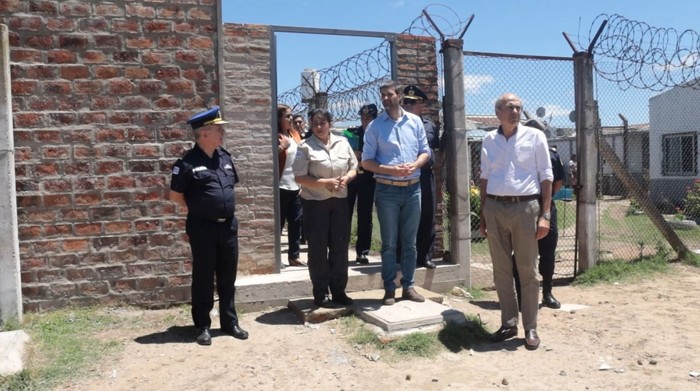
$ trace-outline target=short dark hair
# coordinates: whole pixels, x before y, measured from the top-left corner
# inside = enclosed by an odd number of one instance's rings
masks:
[[[396,82],[392,80],[386,80],[379,88],[380,90],[387,89],[393,89],[397,95],[402,95],[402,92],[403,88]]]
[[[312,121],[314,117],[319,116],[323,117],[330,123],[332,123],[332,114],[327,110],[318,108],[311,111],[308,116],[310,121]]]

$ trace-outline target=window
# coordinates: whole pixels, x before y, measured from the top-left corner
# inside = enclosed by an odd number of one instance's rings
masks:
[[[697,133],[684,133],[682,134],[674,134],[664,135],[662,139],[663,157],[663,175],[668,176],[694,176],[697,172],[697,150],[696,146],[697,142]]]

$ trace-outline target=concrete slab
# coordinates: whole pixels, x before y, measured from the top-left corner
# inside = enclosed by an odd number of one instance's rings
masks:
[[[445,322],[464,323],[466,319],[464,314],[442,304],[443,296],[416,286],[417,291],[427,298],[426,302],[422,303],[400,300],[393,306],[385,306],[380,303],[384,293],[384,290],[374,290],[359,292],[354,292],[349,295],[355,300],[353,306],[330,308],[317,308],[310,298],[290,300],[287,307],[297,314],[302,322],[318,323],[348,315],[354,313],[367,322],[376,326],[384,333],[391,334],[398,334],[419,331],[430,331],[441,328]],[[401,297],[401,289],[397,289],[397,297]]]
[[[25,344],[29,341],[29,336],[22,330],[0,332],[0,376],[5,376],[15,374],[23,370],[24,366],[23,358],[24,359]]]

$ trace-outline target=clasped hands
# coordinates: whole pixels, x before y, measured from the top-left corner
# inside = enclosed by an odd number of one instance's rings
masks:
[[[324,179],[322,180],[326,189],[332,192],[341,190],[346,188],[348,183],[349,183],[350,179],[347,175],[337,177]]]

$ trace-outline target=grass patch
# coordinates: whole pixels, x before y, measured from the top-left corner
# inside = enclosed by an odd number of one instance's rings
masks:
[[[486,341],[489,334],[480,318],[467,315],[467,321],[465,325],[447,324],[441,331],[434,333],[426,333],[418,332],[397,337],[378,336],[360,319],[354,316],[343,317],[340,321],[340,328],[344,333],[348,342],[355,346],[367,348],[380,352],[384,356],[388,356],[390,361],[399,361],[414,358],[433,358],[443,351],[448,350],[452,352],[458,352],[464,349],[469,349],[475,344]]]
[[[124,322],[117,317],[92,308],[73,308],[38,314],[30,314],[25,317],[24,330],[31,337],[27,350],[26,369],[15,375],[0,378],[0,390],[38,390],[51,389],[70,380],[86,375],[90,370],[95,368],[104,356],[117,350],[121,343],[114,340],[100,340],[92,335],[100,332],[118,327]]]
[[[657,254],[650,256],[643,256],[633,261],[617,260],[606,261],[597,263],[594,267],[577,276],[573,283],[579,285],[592,285],[600,283],[611,283],[632,280],[647,277],[654,274],[661,273],[667,273],[670,269],[666,252],[660,250]]]

